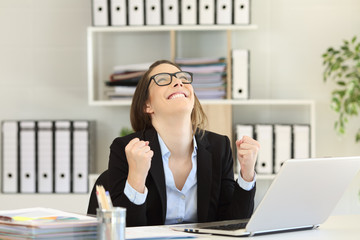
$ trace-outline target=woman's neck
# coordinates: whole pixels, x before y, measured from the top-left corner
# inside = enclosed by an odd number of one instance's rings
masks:
[[[153,119],[153,125],[163,140],[170,152],[173,157],[188,156],[192,151],[193,130],[192,129],[191,119],[189,117],[185,118],[181,118],[177,117],[170,117],[166,119]]]

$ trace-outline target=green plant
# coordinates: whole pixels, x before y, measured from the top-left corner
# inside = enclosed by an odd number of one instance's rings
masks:
[[[336,83],[336,89],[332,91],[331,102],[331,108],[340,115],[335,122],[334,129],[340,134],[345,134],[346,125],[348,122],[350,117],[358,116],[360,109],[360,42],[358,41],[356,35],[350,41],[344,40],[342,45],[338,49],[331,47],[322,55],[323,60],[323,65],[325,65],[325,69],[323,75],[324,82],[332,80]],[[355,136],[356,142],[360,142],[360,127]]]
[[[128,135],[134,132],[131,128],[125,127],[123,127],[122,129],[121,127],[120,134],[121,137],[124,136]]]

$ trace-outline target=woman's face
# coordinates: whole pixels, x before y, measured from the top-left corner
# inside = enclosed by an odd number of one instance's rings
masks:
[[[183,84],[180,78],[172,76],[172,81],[169,85],[163,86],[158,86],[152,79],[148,89],[149,93],[149,97],[146,103],[146,112],[152,114],[152,116],[161,116],[161,114],[171,114],[175,115],[182,114],[188,114],[190,117],[194,104],[194,92],[193,88],[191,84]],[[180,71],[178,68],[170,64],[160,64],[151,71],[149,75],[150,77],[160,73],[175,73]]]

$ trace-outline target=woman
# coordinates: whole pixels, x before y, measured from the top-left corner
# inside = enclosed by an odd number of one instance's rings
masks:
[[[110,148],[109,172],[110,190],[113,205],[127,208],[127,226],[157,225],[190,222],[202,222],[246,218],[250,217],[254,209],[255,177],[254,167],[259,147],[258,142],[248,137],[236,141],[237,154],[241,167],[241,173],[238,181],[234,181],[232,154],[228,137],[203,130],[206,118],[192,87],[192,74],[181,70],[179,66],[167,60],[154,62],[139,82],[133,97],[131,108],[131,123],[135,133],[115,139]]]

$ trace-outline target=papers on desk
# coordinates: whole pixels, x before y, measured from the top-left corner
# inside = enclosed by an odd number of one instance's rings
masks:
[[[66,212],[48,208],[27,208],[25,209],[10,210],[4,211],[0,211],[0,238],[3,239],[64,239],[69,237],[74,238],[97,239],[97,219],[92,217]]]
[[[169,239],[187,239],[196,238],[200,235],[192,234],[193,233],[180,232],[172,230],[169,226],[149,226],[147,227],[128,227],[127,226],[125,235],[127,240],[136,240]]]

